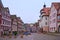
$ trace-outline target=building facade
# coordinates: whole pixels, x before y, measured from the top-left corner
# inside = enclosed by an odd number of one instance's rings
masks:
[[[37,32],[36,28],[36,24],[34,23],[30,23],[30,29],[31,27],[30,31],[33,32]]]
[[[2,14],[1,16],[2,12],[3,5],[1,0],[0,1],[0,36],[1,36],[3,28],[1,28],[1,24],[2,22],[1,23],[2,19]]]
[[[25,30],[30,32],[30,24],[28,23],[26,23],[24,24]]]
[[[2,16],[0,11],[0,35],[1,37],[2,28],[1,30],[1,25],[2,21],[1,23],[2,19]]]
[[[10,31],[11,33],[11,21],[9,9],[8,7],[4,7],[1,0],[0,1],[0,27],[1,35],[4,34],[9,34]]]
[[[11,15],[11,22],[12,34],[16,31],[17,33],[18,30],[17,19],[16,15]]]
[[[24,24],[20,17],[17,17],[17,23],[18,29],[18,33],[22,33],[21,32],[23,29],[23,24]]]
[[[44,30],[42,31],[48,32],[49,30],[49,20],[50,8],[48,6],[47,8],[45,4],[44,3],[43,9],[40,10],[41,15],[40,16],[41,20],[40,18],[41,22],[40,20],[40,27]]]
[[[4,7],[3,9],[2,7],[2,15],[1,13],[2,17],[2,21],[1,26],[3,33],[9,34],[10,31],[11,33],[11,21],[9,9],[8,7]]]
[[[49,27],[49,31],[52,32],[56,32],[56,31],[60,32],[60,3],[58,2],[53,2],[51,6],[51,10],[50,14],[49,19],[50,22],[48,23],[50,24]]]

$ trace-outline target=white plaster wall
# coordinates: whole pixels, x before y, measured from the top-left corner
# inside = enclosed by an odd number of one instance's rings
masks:
[[[39,26],[41,29],[41,21],[39,21]]]
[[[51,23],[49,25],[50,28],[52,28],[52,27],[57,27],[56,23],[57,23],[57,11],[53,5],[51,6],[51,12],[50,12],[49,21],[51,21]],[[50,32],[55,32],[55,30],[54,29],[49,29]],[[53,22],[53,19],[55,19],[55,22]],[[55,12],[55,16],[53,16]],[[51,17],[51,18],[50,17]]]
[[[12,31],[17,31],[17,26],[16,25],[12,25]]]
[[[57,18],[57,12],[54,6],[52,6],[51,9],[51,14],[50,12],[51,19],[48,20],[53,21],[53,19],[56,19],[56,20],[57,22],[57,19],[55,18]],[[56,27],[56,21],[55,23],[51,22],[50,26],[48,27]],[[55,17],[53,17],[53,14],[56,13]]]
[[[42,25],[41,23],[42,27],[46,26],[49,26],[49,17],[47,16],[43,16],[42,21]],[[47,22],[47,25],[45,23]],[[46,19],[47,17],[47,20]]]

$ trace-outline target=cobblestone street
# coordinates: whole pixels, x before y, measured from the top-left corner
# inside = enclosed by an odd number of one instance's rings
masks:
[[[44,34],[46,35],[42,34],[35,34],[34,39],[35,40],[60,40],[60,36],[56,36],[48,35]]]
[[[32,33],[32,35],[28,35],[27,37],[25,34],[23,38],[22,39],[19,35],[17,38],[11,37],[13,38],[3,38],[5,39],[1,38],[0,39],[1,40],[60,40],[60,36],[56,36],[46,35],[42,34]]]

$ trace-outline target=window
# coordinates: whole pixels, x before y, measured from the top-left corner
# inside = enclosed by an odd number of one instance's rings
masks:
[[[60,20],[60,16],[58,16],[58,20]]]
[[[3,19],[3,23],[4,25],[4,21]]]
[[[51,19],[51,16],[48,18]]]
[[[54,13],[53,16],[54,18],[56,15],[56,13]]]
[[[46,19],[47,21],[47,16]]]
[[[8,11],[7,11],[8,13],[10,12]]]
[[[55,26],[54,29],[55,31]]]
[[[59,8],[59,12],[60,14],[60,10]]]
[[[51,25],[51,20],[50,23]]]
[[[55,19],[54,18],[53,23],[55,23]]]
[[[47,22],[45,22],[45,25],[47,25]]]

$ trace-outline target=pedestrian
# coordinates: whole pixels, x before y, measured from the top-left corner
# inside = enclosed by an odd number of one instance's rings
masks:
[[[21,34],[21,38],[23,38],[23,35],[24,31],[22,29]]]

